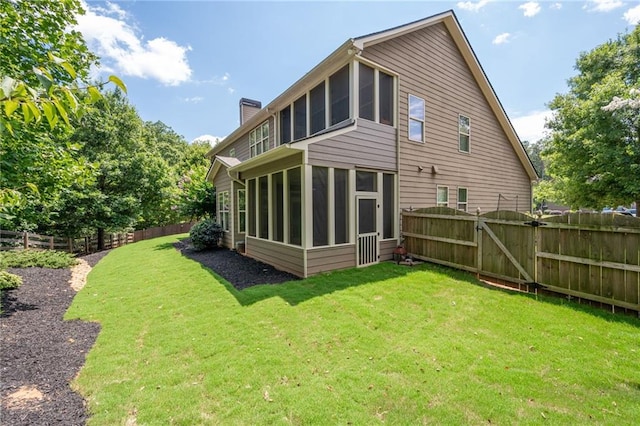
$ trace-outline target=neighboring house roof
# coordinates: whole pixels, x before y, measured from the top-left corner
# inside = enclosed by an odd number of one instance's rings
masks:
[[[529,177],[533,181],[538,179],[538,175],[494,90],[459,24],[453,9],[439,14],[393,28],[348,40],[320,63],[285,91],[228,136],[208,153],[206,157],[211,157],[233,143],[237,139],[255,126],[291,103],[303,92],[312,88],[320,77],[325,75],[338,64],[343,63],[346,56],[357,56],[367,47],[437,24],[442,23],[448,30],[502,128],[507,136]]]

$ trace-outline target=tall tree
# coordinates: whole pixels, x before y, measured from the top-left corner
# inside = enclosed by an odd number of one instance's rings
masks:
[[[76,159],[73,150],[63,134],[70,126],[71,117],[82,114],[86,106],[101,97],[98,88],[88,82],[90,67],[98,63],[97,57],[89,51],[80,33],[72,29],[77,15],[84,13],[79,0],[0,0],[0,155],[3,174],[0,178],[0,220],[4,226],[33,227],[35,222],[44,225],[48,220],[47,212],[52,211],[60,189],[73,176],[86,172]],[[124,89],[122,82],[112,75],[109,79]]]
[[[640,109],[637,103],[640,98],[640,25],[631,32],[605,43],[588,52],[581,54],[576,63],[579,74],[568,81],[570,91],[566,94],[557,95],[550,105],[555,117],[547,124],[552,133],[543,155],[548,162],[547,172],[551,177],[554,190],[560,199],[574,207],[602,207],[606,205],[629,204],[633,201],[640,202]]]

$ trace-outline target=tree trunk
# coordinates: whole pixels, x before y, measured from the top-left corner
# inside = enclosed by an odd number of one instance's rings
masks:
[[[98,231],[97,238],[98,236],[97,246],[97,250],[100,251],[104,250],[104,229],[100,228]]]

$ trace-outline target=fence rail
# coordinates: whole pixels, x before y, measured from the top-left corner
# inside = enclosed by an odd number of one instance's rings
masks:
[[[47,249],[64,251],[81,255],[86,254],[93,253],[98,251],[98,235],[93,235],[80,238],[69,238],[49,236],[26,232],[18,232],[14,231],[0,230],[0,250],[29,249]],[[161,236],[171,235],[188,232],[196,222],[187,222],[189,223],[174,224],[161,227],[148,228],[130,233],[116,233],[104,235],[104,250],[116,248],[128,244]]]
[[[402,231],[406,250],[414,257],[510,282],[529,289],[541,287],[557,293],[634,310],[640,312],[640,219],[626,216],[607,214],[572,214],[540,220],[518,212],[500,211],[474,215],[448,208],[431,208],[414,211],[402,211]]]

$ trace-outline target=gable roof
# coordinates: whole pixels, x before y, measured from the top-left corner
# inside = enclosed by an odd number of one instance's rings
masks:
[[[212,180],[217,174],[222,167],[228,169],[238,165],[242,162],[240,160],[234,157],[216,156],[214,160],[210,166],[205,178],[207,180]]]
[[[476,56],[464,32],[461,27],[453,10],[449,10],[444,12],[413,22],[348,40],[320,63],[267,105],[210,151],[206,157],[212,156],[234,142],[237,138],[289,104],[303,92],[312,88],[319,78],[329,73],[330,70],[344,63],[351,57],[358,57],[363,50],[370,46],[434,25],[442,23],[448,31],[475,79],[483,94],[521,162],[531,181],[539,179],[537,173],[494,90]]]

